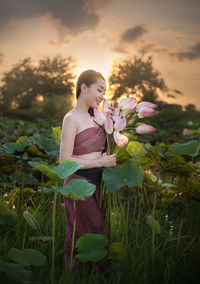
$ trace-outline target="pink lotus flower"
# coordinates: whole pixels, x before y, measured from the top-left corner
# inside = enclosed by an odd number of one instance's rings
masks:
[[[112,134],[113,130],[113,121],[109,114],[107,116],[106,114],[105,124],[104,124],[106,132],[109,134]]]
[[[142,103],[138,103],[137,107],[137,111],[139,108],[145,107],[149,108],[153,108],[154,109],[158,107],[158,105],[150,102],[140,102]]]
[[[132,97],[127,97],[129,98],[125,98],[121,100],[118,104],[118,107],[122,109],[122,112],[124,116],[130,113],[134,112],[137,104],[137,100],[136,99]]]
[[[125,135],[120,134],[118,130],[117,132],[115,129],[114,133],[113,138],[114,136],[115,143],[121,147],[125,144],[127,144],[129,140],[128,139]]]
[[[119,107],[123,110],[127,109],[131,109],[135,108],[136,104],[137,106],[137,101],[136,99],[132,97],[127,97],[129,98],[125,98],[121,100],[118,104],[118,108]]]
[[[182,134],[183,135],[187,135],[188,133],[188,128],[184,128]]]
[[[152,116],[158,113],[159,112],[155,110],[155,109],[147,107],[143,106],[145,107],[141,107],[137,109],[138,117],[140,118]]]
[[[153,127],[149,125],[145,124],[142,124],[137,127],[136,128],[136,133],[141,134],[150,134],[156,131],[156,128]]]
[[[102,112],[101,112],[95,108],[94,109],[94,119],[93,120],[100,125],[104,125],[106,119],[106,115]]]
[[[116,118],[114,126],[115,130],[120,131],[124,129],[126,125],[126,118],[125,117],[121,118],[122,117],[117,117],[119,118]]]

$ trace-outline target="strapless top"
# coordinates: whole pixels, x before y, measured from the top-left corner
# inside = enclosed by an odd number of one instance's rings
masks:
[[[104,127],[98,126],[99,127],[93,126],[95,127],[90,127],[82,131],[76,135],[74,144],[73,155],[79,155],[88,154],[94,152],[101,152],[105,149],[106,143],[106,137],[105,130],[102,128]]]

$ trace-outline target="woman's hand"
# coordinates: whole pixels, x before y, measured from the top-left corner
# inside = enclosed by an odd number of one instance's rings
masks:
[[[100,165],[104,167],[112,167],[116,166],[116,154],[108,155],[105,153],[103,153],[100,158]]]

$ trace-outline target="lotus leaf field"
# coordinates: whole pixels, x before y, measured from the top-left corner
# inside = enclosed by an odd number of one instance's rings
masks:
[[[59,154],[61,127],[58,123],[53,126],[40,119],[33,122],[0,118],[0,190],[0,283],[48,284],[81,283],[163,283],[199,283],[200,273],[200,124],[183,135],[181,131],[173,142],[166,138],[168,133],[162,136],[162,131],[141,137],[130,128],[123,133],[129,138],[129,142],[122,147],[116,146],[114,151],[117,155],[117,166],[112,168],[104,168],[102,176],[101,193],[104,197],[101,201],[102,211],[106,212],[106,221],[107,237],[97,234],[85,234],[74,243],[76,224],[74,226],[72,246],[78,248],[77,258],[81,264],[79,271],[74,271],[72,257],[69,266],[64,270],[64,247],[66,227],[66,220],[63,201],[63,195],[73,200],[75,213],[77,200],[84,200],[94,193],[95,186],[83,180],[71,180],[67,186],[63,186],[64,179],[82,167],[80,163],[66,161],[59,165]]]

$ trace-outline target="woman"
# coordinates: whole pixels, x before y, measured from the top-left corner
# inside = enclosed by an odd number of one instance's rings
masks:
[[[112,167],[116,165],[116,154],[108,155],[104,153],[106,144],[106,135],[104,129],[95,123],[90,116],[89,111],[97,108],[104,98],[104,96],[106,89],[106,83],[102,74],[93,70],[85,70],[79,77],[76,84],[76,94],[77,102],[74,108],[67,113],[63,119],[60,152],[60,164],[65,160],[77,161],[85,167],[79,170],[66,179],[63,185],[65,185],[72,179],[84,179],[96,185],[96,190],[93,196],[89,197],[84,201],[76,201],[76,229],[75,242],[81,236],[87,233],[96,233],[106,235],[104,220],[101,213],[99,203],[99,193],[101,176],[103,167]],[[65,265],[69,263],[72,243],[73,221],[73,201],[64,197],[64,202],[66,213],[67,227],[64,251],[64,257]],[[112,106],[110,109],[111,113],[114,112]],[[73,254],[77,253],[77,249],[74,249]],[[76,258],[75,260],[76,264],[78,262]]]

